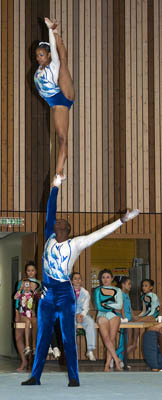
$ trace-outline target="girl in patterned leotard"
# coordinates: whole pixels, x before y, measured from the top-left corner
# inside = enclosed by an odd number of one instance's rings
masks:
[[[123,302],[121,289],[112,286],[113,276],[111,270],[103,269],[105,270],[100,271],[99,276],[100,285],[95,291],[95,299],[96,307],[98,311],[97,318],[97,323],[98,321],[100,331],[105,345],[107,349],[107,355],[105,367],[105,372],[109,372],[111,359],[113,358],[115,362],[117,370],[120,370],[120,360],[115,351],[115,339],[120,323],[120,319]]]

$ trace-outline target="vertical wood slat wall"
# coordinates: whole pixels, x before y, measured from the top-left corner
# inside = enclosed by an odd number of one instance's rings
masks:
[[[48,40],[48,33],[41,19],[45,16],[57,17],[60,23],[60,31],[68,50],[68,65],[74,81],[76,96],[76,101],[70,113],[70,121],[68,155],[68,161],[65,169],[67,180],[60,191],[58,202],[59,215],[69,219],[72,225],[72,234],[76,235],[85,233],[115,218],[120,210],[127,207],[138,207],[142,213],[139,219],[118,230],[119,235],[153,235],[151,242],[151,273],[156,282],[157,293],[161,296],[161,247],[162,175],[161,171],[162,159],[162,87],[161,83],[162,71],[162,0],[125,0],[0,0],[0,19],[1,23],[0,40],[1,63],[0,68],[0,119],[1,123],[0,136],[0,201],[1,215],[24,217],[25,224],[22,228],[15,227],[13,231],[38,232],[37,261],[40,266],[44,242],[43,233],[46,205],[49,192],[50,182],[55,170],[57,154],[57,144],[49,108],[37,94],[33,82],[33,76],[37,66],[35,59],[35,43],[40,40]],[[83,252],[76,264],[75,268],[81,271],[85,285],[87,285],[87,253]]]
[[[48,40],[48,32],[40,18],[46,15],[56,16],[60,23],[60,31],[68,50],[69,69],[73,77],[76,93],[76,100],[70,114],[68,161],[65,168],[67,179],[62,188],[58,202],[58,211],[63,212],[116,212],[125,207],[137,207],[143,212],[160,213],[162,206],[161,146],[162,142],[161,126],[162,92],[160,81],[162,73],[161,36],[162,0],[144,0],[140,2],[136,0],[75,0],[50,0],[46,1],[30,0],[1,0],[1,82],[1,140],[0,203],[2,211],[29,211],[34,212],[45,211],[50,182],[55,170],[57,154],[57,143],[48,106],[38,96],[34,87],[33,76],[37,66],[35,59],[35,46],[37,41],[44,39]]]

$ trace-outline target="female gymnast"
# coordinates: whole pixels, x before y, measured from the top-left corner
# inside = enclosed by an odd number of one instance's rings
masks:
[[[150,279],[145,279],[141,282],[142,294],[141,298],[142,302],[143,308],[141,313],[136,316],[133,317],[133,320],[141,322],[155,322],[159,314],[160,308],[160,304],[158,296],[154,293],[152,293],[152,292],[154,285],[154,281]],[[136,329],[132,329],[132,339],[129,335],[129,342],[131,339],[131,343],[129,346],[128,344],[127,353],[129,353],[133,351],[137,348],[137,342],[139,334],[139,330],[138,328]]]
[[[115,338],[120,325],[121,309],[122,311],[123,301],[121,289],[116,287],[112,286],[113,276],[111,270],[105,269],[100,271],[98,279],[101,285],[95,289],[95,301],[98,312],[97,316],[97,320],[102,337],[107,350],[107,355],[105,367],[105,372],[110,372],[110,363],[113,356],[116,365],[116,369],[120,371],[121,370],[120,365],[121,360],[117,355],[115,351]]]
[[[43,19],[49,30],[49,43],[45,42],[40,42],[36,49],[36,58],[39,64],[39,66],[34,76],[35,84],[40,96],[47,102],[52,109],[54,124],[59,146],[57,163],[56,166],[56,175],[53,184],[60,182],[66,178],[63,172],[65,162],[67,158],[68,146],[69,111],[74,101],[75,94],[72,80],[67,63],[67,53],[65,47],[61,38],[58,34],[57,28],[58,24],[56,20],[52,22],[47,18]]]

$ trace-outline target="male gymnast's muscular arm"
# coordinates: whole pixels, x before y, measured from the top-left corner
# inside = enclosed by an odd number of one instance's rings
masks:
[[[45,232],[46,242],[50,236],[54,233],[54,225],[56,222],[57,201],[58,189],[58,187],[54,186],[51,191],[50,194],[47,205],[47,212],[45,230]]]

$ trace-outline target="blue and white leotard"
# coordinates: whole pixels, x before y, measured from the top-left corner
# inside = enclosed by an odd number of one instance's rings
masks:
[[[44,68],[43,69],[40,65],[34,75],[34,81],[39,94],[49,105],[51,107],[58,105],[62,105],[67,107],[70,109],[74,101],[72,101],[66,98],[58,85],[58,81],[60,64],[56,46],[56,42],[55,38],[51,29],[49,29],[49,38],[51,54],[51,62]]]

